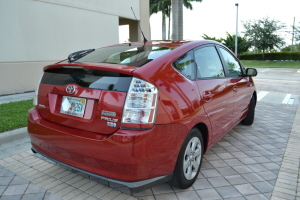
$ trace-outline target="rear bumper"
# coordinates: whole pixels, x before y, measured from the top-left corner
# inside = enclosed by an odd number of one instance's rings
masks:
[[[34,151],[38,152],[55,161],[61,163],[77,170],[107,179],[120,184],[125,185],[133,191],[139,190],[139,188],[144,189],[143,185],[152,187],[151,182],[156,183],[164,182],[171,179],[181,145],[188,132],[187,128],[181,124],[155,125],[152,129],[146,130],[127,130],[119,129],[114,134],[108,135],[93,133],[59,125],[45,120],[41,118],[37,110],[32,109],[29,111],[28,124],[28,130]]]
[[[111,183],[116,183],[122,185],[123,185],[129,188],[131,192],[135,193],[140,192],[147,189],[166,182],[170,180],[171,180],[173,174],[170,174],[153,178],[141,181],[133,182],[128,182],[116,180],[108,178],[82,170],[77,168],[61,162],[54,159],[40,152],[34,148],[32,146],[32,151],[36,153],[38,153],[47,158],[59,164],[86,174],[107,181]]]

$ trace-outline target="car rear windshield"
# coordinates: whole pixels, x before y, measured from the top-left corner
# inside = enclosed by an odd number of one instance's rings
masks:
[[[59,85],[76,84],[82,87],[102,90],[106,90],[123,92],[127,92],[132,78],[131,76],[124,74],[106,71],[86,69],[82,68],[55,68],[53,69],[49,69],[45,71],[41,81],[42,84]]]
[[[76,62],[85,63],[83,62],[104,63],[108,63],[125,65],[137,67],[140,67],[149,62],[167,53],[172,50],[171,48],[154,46],[111,46],[113,47],[108,47],[97,49],[94,51],[88,54],[83,57],[76,60],[74,61]]]

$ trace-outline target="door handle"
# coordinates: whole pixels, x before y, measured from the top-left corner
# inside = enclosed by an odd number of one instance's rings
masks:
[[[233,91],[236,92],[237,92],[238,88],[235,84],[233,87]]]
[[[211,92],[207,91],[204,91],[206,92],[203,92],[203,100],[206,102],[210,102],[212,100],[212,96]]]

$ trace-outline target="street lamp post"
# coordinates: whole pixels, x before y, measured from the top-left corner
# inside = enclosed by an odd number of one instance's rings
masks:
[[[294,16],[293,27],[292,40],[291,53],[293,50],[294,44],[293,46],[294,38],[295,24],[295,18]]]
[[[238,3],[236,3],[235,6],[237,7],[236,16],[236,30],[235,45],[235,54],[237,57],[238,45]]]

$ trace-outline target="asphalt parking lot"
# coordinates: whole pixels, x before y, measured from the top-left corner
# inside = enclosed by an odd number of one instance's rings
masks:
[[[300,108],[299,104],[300,86],[300,73],[291,69],[258,69],[259,74],[255,79],[258,91],[259,101],[257,105],[254,124],[250,126],[238,125],[226,135],[204,155],[202,167],[198,178],[192,187],[186,190],[180,190],[172,187],[166,183],[139,193],[130,194],[127,188],[73,171],[40,156],[31,153],[29,141],[27,137],[9,142],[1,143],[0,164],[0,199],[56,199],[144,199],[162,199],[166,200],[181,199],[282,199],[300,199],[299,171],[300,161]]]
[[[294,69],[258,69],[258,76],[254,78],[255,82],[258,92],[258,101],[263,102],[274,103],[279,104],[300,105],[300,70]]]

